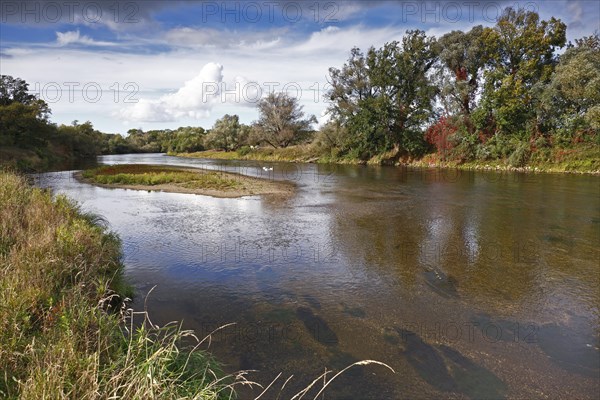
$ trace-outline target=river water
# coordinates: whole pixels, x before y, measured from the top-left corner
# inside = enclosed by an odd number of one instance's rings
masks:
[[[136,289],[135,308],[142,309],[145,303],[155,324],[178,320],[202,337],[225,324],[236,323],[213,334],[210,349],[225,364],[228,372],[244,369],[258,370],[249,377],[266,385],[281,372],[280,382],[294,374],[280,398],[289,398],[327,368],[336,371],[356,361],[370,359],[384,362],[395,370],[395,374],[381,366],[353,367],[328,387],[326,399],[472,399],[597,398],[600,394],[600,178],[592,176],[476,172],[378,167],[253,162],[177,158],[159,154],[100,156],[100,163],[139,163],[193,166],[296,182],[297,190],[290,198],[259,197],[221,199],[195,195],[99,188],[74,181],[71,171],[37,175],[38,184],[74,198],[84,209],[102,215],[123,240],[126,274]]]

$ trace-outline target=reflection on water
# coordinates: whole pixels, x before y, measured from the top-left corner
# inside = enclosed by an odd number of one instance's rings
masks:
[[[68,172],[39,175],[37,182],[71,196],[89,210],[103,215],[123,240],[127,273],[137,290],[136,306],[141,308],[146,294],[156,285],[147,302],[155,323],[179,320],[202,336],[229,322],[237,323],[214,334],[211,349],[229,368],[258,369],[253,378],[266,383],[279,373],[295,376],[281,398],[288,398],[328,367],[338,370],[361,359],[375,359],[389,364],[397,374],[376,367],[354,368],[329,387],[328,398],[376,399],[391,398],[596,398],[600,390],[600,315],[599,270],[600,208],[598,177],[417,170],[388,167],[338,166],[274,163],[272,172],[261,169],[267,163],[173,158],[161,155],[127,155],[101,157],[103,163],[157,163],[215,169],[274,179],[294,180],[299,187],[294,197],[284,200],[267,197],[218,199],[202,196],[99,188],[74,181]]]

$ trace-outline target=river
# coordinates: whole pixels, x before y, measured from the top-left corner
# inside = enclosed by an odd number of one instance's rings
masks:
[[[195,195],[100,188],[77,182],[69,171],[36,175],[37,184],[76,199],[84,209],[102,215],[123,240],[126,275],[137,291],[133,306],[141,310],[145,303],[155,324],[178,320],[202,337],[226,323],[236,323],[213,334],[210,349],[230,373],[239,369],[259,370],[249,377],[265,384],[282,371],[283,377],[294,376],[281,396],[287,399],[327,368],[338,370],[358,360],[371,359],[387,363],[396,373],[379,366],[353,367],[329,386],[326,399],[528,398],[597,398],[600,394],[600,179],[594,176],[504,173],[382,167],[278,163],[175,158],[159,154],[100,156],[100,163],[145,163],[200,167],[296,182],[296,194],[287,199],[255,196],[236,199],[224,199]]]

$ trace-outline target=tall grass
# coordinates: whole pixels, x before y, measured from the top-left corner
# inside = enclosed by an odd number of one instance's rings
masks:
[[[0,172],[0,397],[29,399],[174,398],[225,399],[234,396],[233,386],[243,381],[243,375],[225,377],[215,361],[207,354],[195,348],[189,348],[193,334],[172,323],[163,328],[155,326],[145,317],[135,324],[130,313],[128,325],[123,323],[126,314],[123,300],[128,290],[123,281],[119,238],[105,230],[97,217],[84,214],[71,202],[63,196],[53,197],[49,192],[29,187],[25,179],[12,173]]]

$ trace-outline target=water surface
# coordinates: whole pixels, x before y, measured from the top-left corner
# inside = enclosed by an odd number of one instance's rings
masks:
[[[568,175],[465,172],[378,167],[248,162],[176,158],[155,154],[100,157],[102,163],[145,163],[193,166],[294,181],[298,189],[292,198],[252,197],[222,200],[205,196],[99,188],[74,181],[71,171],[38,175],[38,183],[74,198],[86,209],[104,216],[124,241],[126,273],[136,289],[136,307],[141,308],[150,289],[155,287],[146,302],[155,324],[179,320],[202,336],[227,323],[236,324],[213,335],[211,350],[227,364],[227,370],[256,369],[253,378],[266,384],[279,373],[295,376],[281,398],[288,398],[326,368],[338,370],[360,359],[375,359],[389,364],[397,373],[376,366],[354,368],[329,387],[327,399],[524,398],[597,398],[600,394],[600,283],[598,246],[600,237],[600,178]]]

